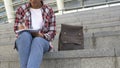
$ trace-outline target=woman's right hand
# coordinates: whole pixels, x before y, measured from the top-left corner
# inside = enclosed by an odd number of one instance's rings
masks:
[[[37,32],[32,32],[31,34],[36,37],[43,37],[45,36],[41,33]]]
[[[18,30],[26,29],[26,28],[23,24],[19,24],[18,26]]]

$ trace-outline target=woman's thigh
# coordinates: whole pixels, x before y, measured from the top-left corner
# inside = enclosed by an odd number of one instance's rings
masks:
[[[26,47],[30,47],[32,40],[32,35],[28,32],[22,32],[18,37],[15,42],[16,45],[15,45],[17,49],[20,49]]]

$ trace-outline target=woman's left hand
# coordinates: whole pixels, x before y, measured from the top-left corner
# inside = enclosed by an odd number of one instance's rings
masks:
[[[35,32],[30,33],[34,36],[39,37],[43,37],[45,36],[41,33]]]

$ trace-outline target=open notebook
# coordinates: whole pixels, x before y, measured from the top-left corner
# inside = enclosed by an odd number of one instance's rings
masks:
[[[17,30],[16,33],[18,33],[18,34],[25,31],[30,32],[38,32],[40,30],[30,29],[24,29],[20,30]]]

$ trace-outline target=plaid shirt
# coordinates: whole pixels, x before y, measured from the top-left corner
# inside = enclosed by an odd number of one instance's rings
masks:
[[[56,35],[56,19],[53,11],[52,8],[46,5],[43,5],[42,8],[42,15],[43,21],[45,24],[41,31],[38,31],[43,34],[45,39],[49,41],[52,41],[53,40],[55,35]],[[18,30],[18,24],[20,23],[24,23],[27,28],[31,28],[31,18],[30,5],[31,7],[30,3],[27,3],[21,6],[17,9],[16,14],[14,26],[14,31]],[[16,35],[18,35],[17,32]]]

